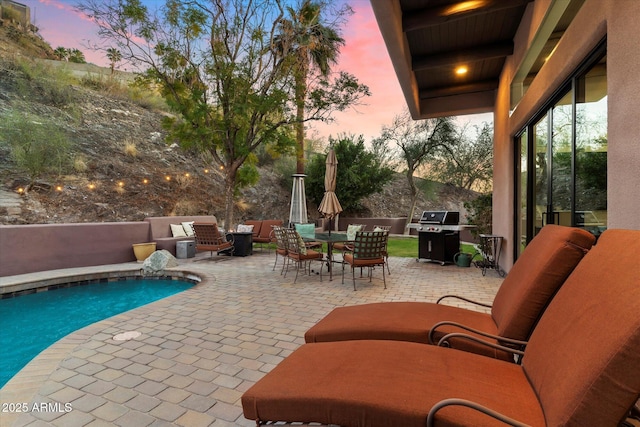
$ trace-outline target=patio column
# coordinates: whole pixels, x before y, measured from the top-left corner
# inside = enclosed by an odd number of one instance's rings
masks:
[[[290,224],[299,223],[308,223],[307,214],[306,199],[304,181],[305,174],[292,174],[293,180],[289,222]]]

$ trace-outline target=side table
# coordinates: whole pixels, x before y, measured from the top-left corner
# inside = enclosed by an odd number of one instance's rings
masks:
[[[195,257],[196,250],[195,249],[195,240],[185,240],[176,242],[176,258],[181,259],[191,258]]]
[[[227,234],[233,234],[234,243],[234,247],[233,256],[245,256],[253,254],[253,232],[228,232]]]
[[[504,277],[504,272],[500,269],[499,261],[503,237],[491,234],[480,234],[480,249],[483,259],[476,265],[482,268],[482,275],[485,275],[487,269],[491,269],[496,270],[501,277]]]

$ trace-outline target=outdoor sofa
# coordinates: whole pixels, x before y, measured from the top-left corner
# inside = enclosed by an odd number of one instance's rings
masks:
[[[156,242],[156,250],[168,250],[172,255],[176,256],[176,242],[186,240],[194,240],[193,233],[188,233],[189,229],[185,229],[184,225],[195,222],[210,222],[217,223],[216,217],[212,215],[206,216],[199,216],[175,216],[153,217],[147,217],[144,221],[148,222],[150,227],[150,242]],[[184,235],[174,236],[172,230],[172,226],[181,226],[184,231]]]

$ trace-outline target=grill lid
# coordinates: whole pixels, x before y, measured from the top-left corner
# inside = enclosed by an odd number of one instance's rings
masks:
[[[454,225],[458,225],[459,221],[459,212],[439,211],[423,211],[422,215],[419,222],[422,224],[433,224]]]

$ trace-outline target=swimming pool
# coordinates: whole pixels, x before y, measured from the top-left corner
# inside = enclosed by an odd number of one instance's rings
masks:
[[[111,281],[103,280],[77,286],[65,287],[0,300],[0,348],[2,352],[0,359],[0,388],[4,386],[14,375],[43,350],[70,333],[101,320],[177,293],[192,287],[195,283],[184,280],[158,279],[128,279]]]

